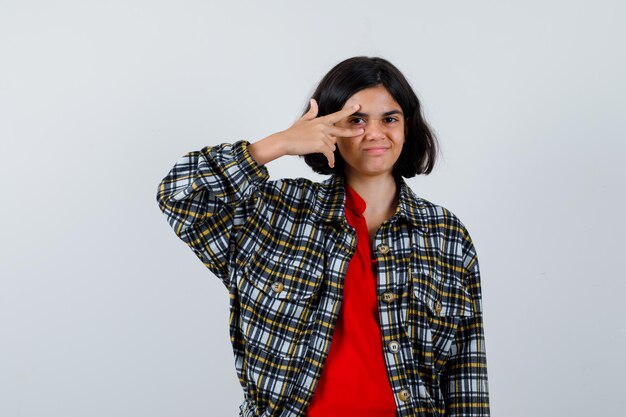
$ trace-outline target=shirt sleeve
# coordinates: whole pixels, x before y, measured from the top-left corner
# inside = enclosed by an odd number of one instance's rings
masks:
[[[465,229],[463,239],[464,255],[463,259],[464,281],[473,302],[474,315],[461,317],[451,348],[450,355],[442,376],[441,384],[446,404],[446,416],[455,417],[490,417],[490,412],[486,355],[479,265],[476,251],[469,235]]]
[[[229,289],[229,268],[233,244],[232,238],[236,235],[239,228],[252,213],[255,206],[255,190],[270,178],[266,167],[257,163],[248,151],[248,140],[241,140],[236,142],[204,147],[200,150],[187,153],[179,159],[159,184],[156,197],[159,207],[177,236],[188,245],[209,270],[214,273]]]

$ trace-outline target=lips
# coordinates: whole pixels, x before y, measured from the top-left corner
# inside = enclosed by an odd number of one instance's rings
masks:
[[[370,147],[372,148],[368,148],[364,149],[365,152],[369,154],[381,154],[387,151],[390,148],[382,147]]]

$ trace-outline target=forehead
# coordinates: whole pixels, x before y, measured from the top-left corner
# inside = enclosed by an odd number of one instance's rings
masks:
[[[360,111],[367,112],[384,112],[394,109],[401,110],[401,106],[396,102],[387,89],[384,86],[380,85],[379,86],[371,87],[358,91],[349,98],[344,105],[344,108],[350,107],[357,103],[361,105]]]

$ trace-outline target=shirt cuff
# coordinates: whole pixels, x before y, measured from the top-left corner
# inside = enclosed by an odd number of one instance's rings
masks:
[[[252,156],[249,151],[248,147],[251,143],[247,140],[240,140],[233,143],[233,151],[235,159],[244,174],[250,182],[256,185],[259,185],[270,178],[269,171],[265,165],[260,165]]]

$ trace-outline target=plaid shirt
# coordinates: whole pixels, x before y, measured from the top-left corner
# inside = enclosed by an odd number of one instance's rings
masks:
[[[248,150],[248,140],[203,147],[182,156],[158,186],[157,203],[175,233],[226,287],[230,298],[230,334],[238,377],[245,393],[239,416],[289,417],[304,416],[325,362],[342,299],[343,280],[350,260],[356,248],[356,231],[346,222],[344,177],[335,174],[320,183],[303,178],[270,180],[267,168],[254,160]],[[474,245],[463,223],[449,210],[417,196],[401,177],[399,181],[399,204],[394,215],[382,224],[372,243],[377,263],[377,293],[384,359],[397,408],[397,416],[444,416],[485,417],[490,416],[479,266]]]

